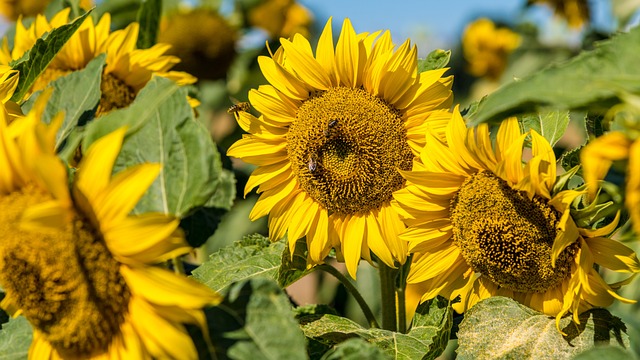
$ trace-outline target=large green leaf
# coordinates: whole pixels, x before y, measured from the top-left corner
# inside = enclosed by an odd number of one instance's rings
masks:
[[[629,346],[624,324],[604,309],[595,309],[580,315],[581,325],[574,324],[569,317],[562,318],[560,327],[568,335],[563,337],[556,327],[554,318],[535,311],[509,298],[501,297],[492,297],[480,302],[467,311],[457,334],[459,346],[457,352],[460,360],[481,358],[500,359],[568,359],[592,347],[597,343],[601,345],[607,344]]]
[[[102,70],[105,64],[106,55],[101,54],[90,62],[84,69],[73,72],[52,82],[53,91],[49,99],[44,113],[42,119],[43,122],[48,123],[60,112],[64,112],[64,120],[58,132],[56,140],[56,149],[59,150],[61,146],[74,129],[81,123],[85,122],[93,117],[95,108],[99,101],[101,96],[100,86],[101,82]],[[28,111],[33,105],[39,96],[40,92],[34,93],[22,107],[23,111]]]
[[[12,68],[20,71],[20,76],[16,90],[11,100],[18,102],[22,100],[39,75],[44,71],[71,36],[75,33],[89,13],[86,13],[70,23],[56,28],[35,42],[34,46],[21,57],[10,64]]]
[[[273,280],[265,278],[255,278],[250,280],[233,285],[224,300],[220,305],[206,310],[207,320],[212,341],[216,355],[209,358],[247,359],[251,360],[306,359],[305,338],[300,330],[291,310],[291,305],[287,296]]]
[[[380,349],[372,344],[360,338],[351,338],[339,344],[333,349],[327,352],[321,359],[324,360],[359,360],[363,359],[372,360],[381,360],[392,359],[392,357],[385,353]]]
[[[22,315],[2,325],[2,329],[0,331],[0,360],[11,360],[26,359],[28,351],[32,341],[32,328],[28,321]]]
[[[633,360],[638,358],[632,351],[623,349],[619,347],[609,346],[598,346],[600,347],[595,347],[578,354],[578,355],[573,358],[573,360],[604,360],[602,359],[611,360]]]
[[[570,119],[568,111],[547,111],[542,113],[525,115],[519,118],[519,120],[525,132],[532,128],[534,130],[544,137],[553,147],[564,134],[567,128]]]
[[[232,283],[245,280],[259,276],[266,276],[276,281],[285,245],[283,241],[272,243],[263,236],[257,234],[245,237],[241,240],[210,255],[208,260],[192,272],[193,277],[217,292],[224,293]]]
[[[88,125],[82,148],[87,149],[96,139],[122,126],[128,126],[128,132],[113,171],[120,171],[133,165],[149,162],[163,164],[162,172],[134,209],[134,214],[154,211],[184,216],[194,209],[204,205],[214,195],[222,169],[220,156],[208,132],[194,117],[193,112],[187,101],[187,91],[170,80],[160,77],[155,77],[141,91],[129,107],[117,110],[95,120]]]
[[[618,102],[616,96],[624,91],[634,93],[640,92],[640,69],[637,65],[637,55],[640,50],[640,27],[636,27],[625,34],[618,35],[610,40],[598,44],[594,50],[585,52],[565,63],[551,66],[532,75],[505,85],[482,100],[474,113],[470,114],[471,125],[487,122],[498,122],[505,118],[516,114],[537,113],[549,108],[568,110],[570,109],[595,108],[607,109],[614,103]]]
[[[142,49],[150,48],[152,46],[156,43],[159,26],[162,10],[162,0],[142,0],[140,7],[138,11],[137,20],[140,25],[140,29],[137,41],[137,48]]]
[[[398,333],[381,329],[366,329],[349,319],[329,314],[300,316],[299,320],[305,336],[328,346],[332,346],[354,337],[359,337],[373,344],[393,359],[434,359],[441,354],[445,346],[442,345],[442,339],[448,339],[452,323],[451,309],[447,301],[437,300],[428,303],[421,310],[422,314],[418,317],[414,326],[407,334]]]
[[[277,280],[281,287],[285,288],[303,277],[313,271],[313,270],[307,267],[307,243],[305,238],[297,240],[293,254],[290,253],[289,246],[286,246],[282,254],[281,265],[278,270]]]

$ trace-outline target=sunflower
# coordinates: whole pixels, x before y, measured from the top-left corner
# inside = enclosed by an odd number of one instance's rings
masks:
[[[103,71],[101,85],[102,95],[98,109],[97,116],[115,109],[126,107],[134,100],[136,95],[147,83],[153,75],[167,77],[182,85],[194,83],[197,79],[186,73],[169,70],[180,60],[176,57],[164,55],[171,46],[167,44],[157,44],[148,49],[136,49],[139,27],[139,23],[132,23],[123,30],[110,32],[110,16],[107,12],[96,25],[92,17],[87,17],[78,30],[63,47],[44,72],[31,87],[32,92],[43,89],[52,81],[71,72],[82,69],[93,59],[102,53],[106,53],[106,65]],[[6,38],[0,51],[0,64],[8,64],[12,61],[19,58],[34,45],[37,39],[53,29],[68,23],[70,9],[66,8],[55,15],[49,23],[44,15],[39,15],[29,28],[25,28],[21,21],[17,22],[13,49],[9,50]]]
[[[581,28],[585,23],[589,23],[591,11],[587,0],[527,0],[527,6],[530,6],[534,4],[544,4],[553,9],[555,15],[565,19],[570,27],[577,29]]]
[[[203,307],[218,302],[218,296],[202,285],[164,269],[152,266],[156,263],[187,252],[189,248],[178,226],[179,220],[163,214],[148,213],[134,216],[128,214],[159,173],[160,165],[144,164],[127,169],[111,177],[114,162],[120,150],[125,131],[121,129],[98,140],[88,150],[76,173],[71,196],[66,168],[53,152],[55,137],[63,116],[57,116],[48,127],[39,122],[49,96],[45,93],[39,97],[33,111],[7,125],[5,112],[0,112],[0,202],[3,210],[0,214],[0,282],[6,294],[0,306],[14,316],[24,315],[34,328],[33,340],[29,353],[31,359],[89,358],[93,359],[150,358],[198,358],[195,347],[183,324],[190,323],[205,327]]]
[[[516,33],[505,27],[498,27],[490,20],[485,18],[481,18],[468,25],[464,31],[462,41],[463,54],[468,63],[468,72],[474,76],[479,77],[485,76],[493,80],[499,79],[503,72],[507,64],[508,56],[520,45],[521,37]]]
[[[310,32],[309,30],[314,20],[312,13],[306,8],[294,0],[264,0],[248,11],[247,19],[250,25],[264,29],[272,38],[286,37],[290,37],[297,33],[302,35],[308,37]]]
[[[412,171],[401,171],[407,182],[407,187],[396,192],[392,204],[409,227],[401,236],[414,254],[407,282],[407,307],[412,313],[420,302],[440,295],[450,299],[461,296],[461,302],[454,304],[456,311],[463,312],[481,300],[493,296],[507,296],[545,314],[557,316],[557,321],[570,311],[578,323],[578,313],[596,306],[608,306],[616,299],[631,303],[613,291],[623,284],[607,284],[594,268],[594,264],[619,272],[636,273],[640,271],[640,265],[634,252],[619,242],[605,237],[617,226],[618,218],[606,226],[596,230],[578,228],[571,216],[569,205],[585,191],[569,190],[553,193],[556,180],[556,159],[550,144],[534,130],[522,134],[517,119],[511,118],[502,122],[493,147],[487,124],[468,130],[456,107],[446,131],[446,141],[436,138],[431,131],[427,132],[426,145]],[[532,146],[532,157],[526,165],[522,165],[523,143],[529,136]]]
[[[18,104],[10,100],[14,93],[17,87],[19,78],[19,72],[6,65],[0,65],[0,102],[2,103],[10,118],[21,115],[23,114]]]
[[[163,19],[158,36],[158,42],[170,44],[169,54],[179,57],[181,61],[175,68],[195,75],[200,79],[216,80],[225,78],[228,70],[236,56],[235,46],[239,36],[238,31],[222,16],[216,11],[206,8],[198,8],[190,10],[173,12]],[[200,24],[194,27],[193,24]]]
[[[43,13],[50,1],[48,0],[4,0],[0,2],[0,13],[8,19],[12,21],[17,20],[20,16],[24,16],[28,17]],[[80,8],[87,10],[93,6],[93,1],[89,0],[80,0]]]
[[[629,213],[635,232],[640,234],[640,141],[629,138],[623,131],[612,131],[595,139],[582,149],[580,156],[585,180],[589,190],[591,198],[595,197],[598,187],[598,180],[603,179],[612,165],[614,161],[627,160],[625,192],[625,206]]]
[[[248,100],[262,114],[258,119],[247,112],[239,112],[238,123],[248,134],[231,146],[227,153],[257,166],[246,185],[245,194],[257,187],[261,195],[250,215],[252,221],[269,213],[270,239],[277,240],[288,234],[289,246],[293,248],[297,239],[306,236],[310,263],[320,263],[334,246],[344,258],[350,275],[354,278],[360,258],[372,261],[370,252],[390,267],[406,260],[406,245],[396,238],[404,226],[390,204],[393,192],[403,187],[405,182],[396,169],[409,170],[424,141],[423,130],[429,125],[443,129],[448,119],[432,115],[435,109],[449,108],[451,101],[451,77],[441,78],[446,69],[417,73],[417,49],[408,40],[395,50],[389,32],[357,35],[347,18],[334,50],[330,19],[326,25],[318,42],[315,58],[308,40],[298,34],[291,40],[281,39],[281,46],[272,57],[259,57],[258,62],[265,77],[271,83],[250,91]]]

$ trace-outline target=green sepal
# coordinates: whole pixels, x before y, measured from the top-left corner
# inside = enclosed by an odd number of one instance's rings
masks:
[[[436,49],[429,53],[426,58],[422,59],[418,59],[418,74],[426,71],[441,69],[447,66],[450,60],[451,56],[451,50]]]

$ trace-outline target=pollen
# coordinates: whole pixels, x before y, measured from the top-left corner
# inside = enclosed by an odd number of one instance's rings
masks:
[[[49,196],[43,194],[33,187],[28,187],[0,198],[0,230],[3,240],[0,246],[0,282],[6,291],[7,301],[22,312],[29,321],[56,350],[64,358],[83,358],[105,351],[114,338],[119,335],[120,327],[127,312],[130,295],[129,289],[120,273],[120,265],[112,256],[101,237],[83,219],[77,219],[62,230],[52,230],[44,232],[34,232],[20,228],[19,223],[22,212],[29,206],[49,200]]]
[[[112,74],[103,72],[101,84],[101,90],[102,94],[96,113],[96,117],[104,115],[111,111],[129,106],[134,100],[136,96],[136,93],[134,89],[123,81]]]
[[[531,200],[525,192],[519,191],[510,187],[507,182],[487,170],[471,176],[462,186],[451,202],[451,219],[453,226],[453,241],[461,250],[462,256],[475,272],[480,272],[501,287],[520,292],[544,292],[558,285],[568,276],[578,248],[577,243],[572,244],[561,253],[554,268],[551,263],[551,249],[556,236],[558,222],[561,215],[543,198],[535,195]]]
[[[390,201],[393,193],[404,185],[404,180],[397,169],[411,170],[413,156],[407,140],[403,117],[401,112],[383,100],[359,88],[336,87],[328,90],[315,93],[299,107],[296,119],[289,128],[288,139],[288,155],[291,161],[294,174],[298,177],[300,185],[309,195],[325,207],[329,213],[337,213],[342,215],[361,213],[377,208]]]

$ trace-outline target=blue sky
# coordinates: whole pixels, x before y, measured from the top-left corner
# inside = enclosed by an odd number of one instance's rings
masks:
[[[297,0],[314,12],[320,24],[324,24],[330,15],[334,17],[334,33],[338,31],[345,16],[350,18],[357,32],[366,32],[384,29],[390,29],[396,44],[409,38],[418,45],[419,52],[423,56],[433,49],[440,48],[447,48],[458,41],[466,23],[483,15],[509,23],[519,19],[522,15],[522,9],[527,0],[366,0]],[[527,18],[539,21],[550,18],[551,11],[544,7],[537,6],[531,11],[527,12]],[[594,9],[597,24],[604,15],[609,2],[605,0],[589,1]]]

